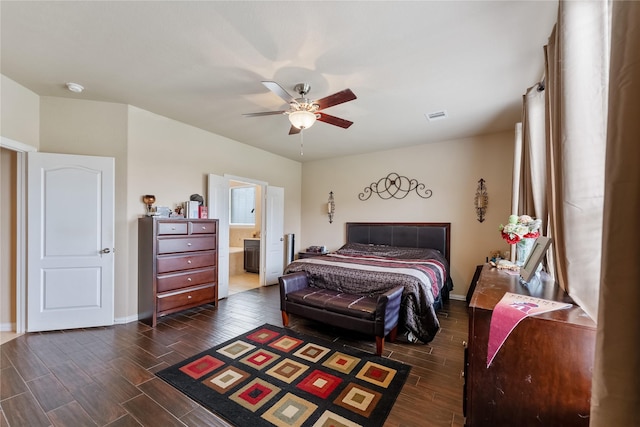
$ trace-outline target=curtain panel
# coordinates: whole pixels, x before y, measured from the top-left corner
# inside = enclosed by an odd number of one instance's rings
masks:
[[[546,168],[545,102],[544,85],[540,83],[528,89],[523,98],[523,148],[520,187],[520,200],[518,213],[530,215],[543,221],[542,234],[546,235],[546,226],[548,214],[546,204],[547,173]]]
[[[604,191],[604,172],[606,137],[608,62],[608,6],[606,2],[589,1],[585,2],[560,1],[558,21],[546,47],[548,131],[547,135],[548,199],[550,225],[553,235],[556,278],[558,282],[592,319],[597,319],[602,233],[602,218]]]
[[[640,206],[640,58],[640,2],[613,2],[611,29],[611,57],[605,183],[603,240],[599,311],[592,393],[591,426],[598,427],[638,425],[638,409],[640,405],[640,383],[636,377],[640,369],[638,304],[640,300],[640,228],[636,224]]]

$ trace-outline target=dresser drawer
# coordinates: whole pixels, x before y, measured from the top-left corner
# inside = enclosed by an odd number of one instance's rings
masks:
[[[217,222],[213,221],[209,221],[205,222],[190,222],[189,229],[190,227],[190,234],[214,234],[217,232],[216,227]]]
[[[164,273],[189,269],[193,269],[211,266],[215,266],[217,262],[217,255],[216,251],[208,251],[206,252],[201,252],[184,255],[166,255],[158,256],[157,261],[157,273]]]
[[[175,221],[177,222],[159,222],[157,225],[157,231],[159,235],[186,235],[188,232],[188,224],[185,222],[181,222]]]
[[[183,288],[208,283],[215,283],[217,271],[215,268],[206,268],[208,269],[193,270],[179,273],[159,275],[157,278],[157,292],[159,293]]]
[[[171,293],[167,295],[158,295],[157,300],[157,312],[163,312],[175,309],[181,309],[182,307],[199,305],[208,302],[215,302],[215,297],[216,285],[198,287],[194,289],[189,289],[181,292]]]
[[[195,251],[208,250],[212,250],[216,249],[216,238],[209,236],[190,236],[192,237],[176,238],[158,238],[158,254]]]

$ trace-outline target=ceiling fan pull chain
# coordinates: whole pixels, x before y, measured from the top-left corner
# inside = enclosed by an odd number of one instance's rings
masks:
[[[301,138],[300,151],[300,155],[303,156],[303,148],[304,136],[303,138],[304,133],[304,129],[301,129],[300,134]]]

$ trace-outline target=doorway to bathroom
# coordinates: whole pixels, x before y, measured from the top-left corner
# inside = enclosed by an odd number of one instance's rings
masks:
[[[262,187],[253,183],[230,179],[229,184],[229,286],[229,295],[260,287],[260,275],[261,257],[260,250],[262,206],[261,202],[262,196]]]

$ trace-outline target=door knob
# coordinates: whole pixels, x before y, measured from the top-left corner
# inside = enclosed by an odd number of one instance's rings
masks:
[[[107,254],[111,252],[112,251],[108,248],[105,248],[100,251],[100,252],[104,254]]]

